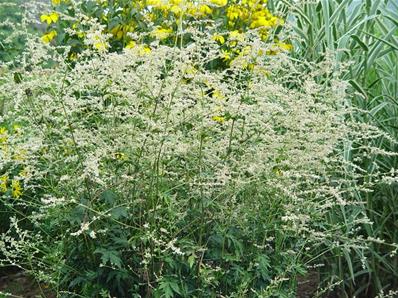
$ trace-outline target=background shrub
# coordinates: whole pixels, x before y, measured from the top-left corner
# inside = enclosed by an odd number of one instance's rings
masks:
[[[282,41],[283,36],[279,34],[284,21],[270,12],[267,7],[266,1],[260,0],[227,1],[223,0],[196,1],[184,0],[167,0],[129,1],[122,0],[114,1],[85,1],[77,2],[60,0],[62,1],[52,1],[52,6],[45,10],[41,17],[42,22],[47,25],[47,29],[42,38],[44,42],[52,42],[59,45],[70,46],[68,51],[70,59],[75,59],[80,56],[84,49],[91,48],[100,51],[116,51],[137,46],[144,44],[146,51],[150,51],[150,43],[158,43],[171,46],[183,46],[192,42],[190,34],[181,34],[185,28],[194,27],[198,30],[212,33],[210,38],[216,41],[222,54],[218,61],[214,61],[212,67],[223,67],[242,53],[246,31],[257,29],[256,33],[263,41],[267,41],[275,45],[269,52],[275,53],[281,50],[291,50],[291,44]],[[94,20],[97,26],[91,26]]]
[[[330,218],[335,222],[346,221],[354,214],[366,213],[373,224],[359,233],[363,236],[379,240],[372,245],[370,250],[363,250],[346,251],[344,255],[337,255],[332,250],[326,261],[331,267],[324,271],[325,279],[330,281],[343,280],[340,295],[372,297],[382,290],[397,289],[397,257],[393,243],[397,243],[397,236],[395,226],[397,221],[396,204],[397,190],[396,179],[387,184],[382,180],[374,180],[374,173],[394,173],[397,166],[397,149],[397,131],[396,127],[397,111],[397,83],[398,77],[397,60],[398,46],[397,37],[397,1],[322,1],[301,3],[269,1],[269,6],[284,13],[284,17],[290,20],[292,30],[298,37],[295,41],[295,57],[312,61],[321,61],[332,55],[336,63],[349,64],[347,71],[342,73],[342,78],[350,83],[353,97],[346,103],[357,111],[353,115],[358,121],[372,125],[389,134],[392,138],[379,137],[364,143],[350,143],[345,146],[344,153],[347,159],[367,170],[367,180],[375,183],[370,192],[357,194],[357,200],[364,203],[348,211],[344,219],[337,217]],[[357,162],[356,159],[369,153],[361,147],[370,144],[378,148],[378,155]]]

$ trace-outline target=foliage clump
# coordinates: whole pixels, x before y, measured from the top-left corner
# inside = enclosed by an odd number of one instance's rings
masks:
[[[379,20],[380,16],[393,20],[382,7],[391,5],[366,2],[344,6],[347,2],[298,3],[244,0],[240,1],[212,0],[205,1],[165,0],[131,1],[74,1],[52,0],[52,6],[31,2],[25,4],[26,13],[17,15],[20,25],[13,25],[8,18],[0,23],[3,39],[0,45],[0,59],[5,62],[0,71],[0,267],[18,266],[61,296],[106,297],[293,297],[300,288],[300,281],[321,271],[318,295],[338,287],[340,296],[359,294],[393,296],[397,246],[394,242],[394,204],[385,204],[395,196],[397,177],[392,105],[395,89],[394,80],[381,80],[389,72],[380,66],[389,66],[394,58],[394,28],[388,29]],[[283,18],[267,9],[278,6],[301,39],[295,41],[295,51],[284,41]],[[45,31],[40,38],[31,36],[25,25],[32,20],[38,21],[32,28]],[[17,5],[5,3],[0,6],[13,10]],[[14,58],[22,48],[26,48],[20,59]],[[333,53],[334,47],[352,49]],[[387,31],[385,40],[375,35]],[[391,103],[376,104],[387,97]],[[347,63],[353,56],[358,63]],[[384,120],[376,121],[388,110]]]
[[[350,249],[366,249],[369,239],[364,239],[355,232],[370,224],[365,214],[353,214],[349,227],[327,220],[328,216],[356,204],[355,193],[367,191],[368,184],[363,178],[363,170],[350,162],[339,152],[344,145],[380,136],[381,132],[370,126],[365,127],[353,121],[346,103],[346,83],[338,79],[332,63],[310,64],[291,59],[282,52],[278,56],[264,55],[274,46],[259,37],[256,30],[247,32],[247,37],[242,43],[245,52],[223,68],[210,67],[222,54],[212,32],[204,32],[193,27],[182,30],[180,36],[190,35],[190,43],[183,47],[151,42],[149,52],[143,47],[132,47],[120,52],[89,50],[71,66],[62,54],[40,42],[31,41],[19,72],[12,74],[0,88],[0,93],[12,105],[1,119],[1,123],[15,123],[18,129],[2,127],[0,175],[7,177],[5,187],[10,187],[10,177],[19,183],[21,194],[13,195],[8,191],[1,191],[3,206],[15,211],[0,239],[1,263],[18,265],[63,294],[92,297],[109,295],[121,297],[145,295],[157,297],[227,296],[232,297],[292,297],[297,278],[316,264],[317,254],[326,247],[340,253]],[[18,159],[5,147],[25,153]]]

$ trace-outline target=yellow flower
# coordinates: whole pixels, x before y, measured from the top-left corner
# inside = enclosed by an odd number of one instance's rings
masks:
[[[225,118],[223,116],[215,115],[217,116],[212,116],[212,120],[216,122],[221,123],[221,124],[225,122]]]
[[[180,16],[183,11],[181,7],[177,5],[173,5],[172,7],[171,5],[170,11],[176,15],[176,16]]]
[[[51,0],[52,4],[55,6],[60,5],[61,1],[62,0]]]
[[[223,91],[221,91],[218,89],[217,89],[213,91],[212,96],[214,98],[220,100],[224,99],[225,97],[222,92]]]
[[[0,176],[0,190],[1,192],[5,192],[7,191],[7,187],[8,175],[4,175]]]
[[[172,29],[162,28],[157,28],[151,32],[151,36],[157,39],[162,40],[163,40],[169,37],[173,31]]]
[[[184,74],[188,75],[192,75],[191,76],[196,74],[197,73],[197,69],[192,65],[187,65],[186,69],[184,70]]]
[[[0,127],[0,143],[5,143],[8,139],[8,132],[6,128],[4,127]]]
[[[267,28],[264,27],[260,29],[259,32],[258,31],[260,37],[262,41],[266,41],[269,37],[268,31]]]
[[[226,14],[228,19],[231,21],[233,21],[237,19],[242,16],[243,16],[243,12],[242,8],[236,5],[230,5],[232,6],[228,7]]]
[[[19,180],[17,180],[13,179],[12,182],[11,186],[12,190],[12,196],[15,198],[19,198],[22,194],[22,188]]]
[[[200,5],[199,7],[199,11],[202,16],[204,16],[208,14],[211,14],[212,13],[212,9],[207,5]]]
[[[151,52],[151,48],[147,46],[144,46],[142,49],[141,53],[145,54],[149,54]]]
[[[152,51],[150,47],[146,45],[140,45],[138,48],[138,55],[140,56],[144,56],[148,55]]]
[[[57,12],[53,12],[51,13],[46,15],[46,14],[41,15],[40,19],[42,23],[43,22],[47,22],[48,26],[49,25],[52,23],[56,23],[59,19],[59,14]]]
[[[21,132],[21,126],[18,124],[13,124],[13,129],[16,134],[20,134]]]
[[[251,63],[247,63],[244,65],[244,69],[246,69],[250,71],[253,71],[255,66],[255,64]]]
[[[267,0],[243,0],[241,1],[242,5],[244,5],[248,7],[252,10],[260,8],[265,4],[267,3]]]
[[[226,6],[228,2],[228,0],[210,0],[210,3],[221,7]]]
[[[136,42],[134,41],[130,41],[126,46],[127,49],[131,49],[135,47],[136,46]]]
[[[144,56],[148,54],[152,51],[150,47],[147,45],[138,44],[134,41],[132,40],[127,44],[125,48],[131,50],[132,50],[140,56]]]
[[[48,43],[52,41],[53,40],[56,35],[57,37],[57,32],[54,30],[51,31],[45,34],[41,37],[41,39],[44,43]]]
[[[291,44],[280,42],[279,43],[278,41],[277,46],[280,48],[286,51],[291,51],[293,49],[293,45]]]
[[[250,28],[254,28],[265,27],[272,27],[274,23],[264,17],[260,17],[256,19],[250,24]]]
[[[108,46],[106,42],[99,41],[99,42],[94,43],[94,48],[98,50],[99,52],[103,52],[107,50]]]
[[[162,6],[162,1],[160,0],[147,0],[147,4],[148,6],[152,6],[156,8],[158,8]]]
[[[222,50],[221,52],[221,56],[224,61],[227,61],[231,59],[231,53],[232,55],[231,51],[226,50]]]
[[[214,40],[220,43],[220,44],[224,44],[225,42],[225,40],[223,36],[218,34],[214,35],[213,36],[213,40]]]
[[[69,54],[69,59],[72,61],[76,61],[78,57],[77,54],[78,53],[72,52]]]
[[[147,0],[147,5],[154,8],[161,10],[164,10],[162,11],[166,12],[171,9],[171,5],[166,5],[163,1],[159,0]]]

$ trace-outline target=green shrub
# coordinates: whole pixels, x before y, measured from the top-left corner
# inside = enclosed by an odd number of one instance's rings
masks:
[[[85,297],[115,296],[122,297],[145,295],[157,297],[227,296],[232,297],[294,297],[297,277],[305,273],[318,257],[318,247],[326,246],[339,254],[351,249],[368,249],[368,241],[347,231],[347,227],[355,230],[369,223],[365,214],[356,214],[347,222],[330,223],[324,219],[332,215],[345,215],[346,206],[357,205],[355,193],[366,191],[368,185],[361,170],[339,153],[344,144],[373,138],[381,133],[371,125],[363,127],[350,118],[351,110],[346,107],[346,83],[335,78],[334,65],[330,63],[314,65],[290,59],[282,53],[277,56],[265,56],[273,46],[259,39],[256,32],[249,32],[243,45],[247,52],[225,69],[212,69],[207,65],[220,58],[218,43],[211,40],[211,33],[188,29],[192,42],[183,48],[152,43],[150,52],[136,46],[121,53],[97,53],[91,50],[71,67],[57,51],[41,43],[32,43],[17,81],[10,76],[0,88],[0,94],[12,102],[12,107],[1,121],[18,123],[21,127],[22,137],[8,138],[6,146],[25,149],[25,157],[19,162],[1,150],[0,169],[10,177],[8,167],[26,163],[30,179],[20,174],[16,177],[22,186],[23,194],[17,198],[4,191],[1,197],[8,210],[19,210],[11,217],[10,228],[1,236],[0,245],[4,264],[16,264],[48,284],[62,296],[81,295]]]
[[[52,8],[42,9],[41,21],[48,25],[42,38],[32,37],[24,27],[42,4],[30,2],[29,16],[21,16],[21,25],[6,27],[14,30],[0,53],[2,57],[0,89],[1,110],[0,125],[0,266],[18,266],[49,286],[60,297],[141,297],[295,297],[298,279],[320,267],[322,281],[318,296],[336,287],[340,296],[367,295],[385,297],[382,293],[396,288],[397,236],[395,232],[396,162],[396,53],[393,1],[359,2],[344,1],[290,4],[286,2],[216,1],[210,3],[143,1],[104,1],[52,1]],[[285,54],[292,46],[283,43],[282,18],[271,15],[268,8],[286,18],[291,34],[297,33],[295,50],[290,57]],[[25,50],[20,58],[9,50],[13,42],[22,36]]]

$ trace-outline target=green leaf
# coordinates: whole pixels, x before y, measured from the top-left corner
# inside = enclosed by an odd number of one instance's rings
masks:
[[[105,190],[100,196],[100,198],[106,202],[107,204],[112,205],[114,204],[118,196],[113,190],[107,189],[109,190]]]
[[[349,80],[349,82],[354,89],[363,95],[366,99],[368,98],[367,94],[359,84],[354,80]]]
[[[121,258],[120,257],[119,252],[118,252],[114,250],[109,250],[105,248],[99,248],[94,251],[94,253],[102,254],[101,255],[101,260],[103,264],[107,264],[108,263],[119,268],[123,267],[122,266]]]
[[[176,282],[170,282],[170,285],[173,291],[178,294],[181,294],[179,286]]]
[[[195,263],[195,257],[196,256],[192,255],[188,257],[188,263],[190,268],[192,268]]]
[[[356,35],[352,35],[351,38],[355,40],[361,47],[364,51],[368,51],[369,50],[366,44]]]
[[[119,220],[121,218],[127,218],[128,216],[128,211],[126,207],[120,206],[121,207],[116,207],[112,209],[110,213],[111,213],[112,218]]]
[[[398,28],[398,21],[395,19],[387,15],[384,16],[387,18],[395,24],[395,26],[397,26]]]
[[[18,84],[22,82],[22,74],[19,72],[15,72],[14,75],[14,82]]]
[[[162,282],[159,287],[162,291],[162,297],[167,297],[165,298],[173,297],[173,290],[169,282]]]
[[[366,34],[373,37],[374,38],[385,44],[389,46],[395,50],[398,50],[398,46],[387,40],[388,39],[381,38],[373,34],[367,32],[363,32]],[[391,37],[394,31],[394,29],[392,29],[387,35],[387,37]]]
[[[350,272],[350,276],[352,280],[354,283],[355,285],[355,280],[353,267],[351,259],[349,252],[345,249],[343,249],[343,253],[348,266],[349,272]]]

